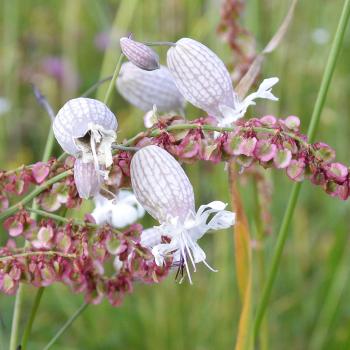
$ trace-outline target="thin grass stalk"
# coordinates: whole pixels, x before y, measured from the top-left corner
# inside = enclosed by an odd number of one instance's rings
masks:
[[[326,295],[322,303],[322,307],[317,318],[317,322],[313,331],[310,335],[310,341],[308,349],[311,350],[318,350],[323,349],[326,343],[327,337],[338,308],[341,299],[344,294],[345,288],[349,280],[348,276],[349,266],[349,257],[350,249],[349,245],[342,253],[341,259],[338,263],[338,267],[334,273],[330,282],[330,286]]]
[[[104,103],[108,106],[111,99],[113,91],[115,91],[115,84],[121,68],[124,56],[123,53],[121,53],[118,60],[111,80],[108,87],[106,94],[104,98]]]
[[[277,238],[276,248],[275,248],[272,259],[265,286],[263,290],[262,296],[257,308],[256,316],[253,327],[253,339],[256,340],[260,332],[260,327],[267,308],[272,289],[277,273],[286,239],[287,239],[289,228],[293,215],[294,211],[299,195],[301,187],[301,183],[297,183],[293,187],[287,206]],[[312,115],[308,131],[309,142],[313,142],[320,119],[321,113],[324,106],[330,84],[335,68],[337,59],[339,55],[350,14],[350,0],[345,0],[336,32],[329,55],[316,101]]]
[[[51,348],[52,346],[57,340],[73,323],[80,314],[87,308],[89,304],[87,303],[83,303],[79,308],[67,321],[59,330],[55,335],[44,348],[43,350],[47,350]]]

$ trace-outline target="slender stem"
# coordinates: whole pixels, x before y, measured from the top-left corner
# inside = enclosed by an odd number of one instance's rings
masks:
[[[10,216],[33,199],[39,194],[45,190],[53,184],[63,179],[72,174],[72,170],[68,170],[66,171],[61,173],[50,179],[42,184],[43,185],[38,186],[31,192],[20,201],[7,209],[0,214],[0,222]]]
[[[67,223],[70,221],[69,219],[59,215],[48,212],[35,208],[26,208],[26,210],[42,217],[45,217],[50,218],[56,221],[61,222]]]
[[[112,93],[115,89],[115,84],[120,71],[124,56],[122,53],[121,53],[117,62],[113,75],[107,90],[106,94],[104,98],[104,103],[108,106],[112,95]]]
[[[124,151],[135,152],[139,150],[141,148],[137,147],[133,147],[122,145],[116,144],[111,147],[114,149]]]
[[[39,256],[45,256],[43,255],[52,256],[58,256],[70,258],[74,258],[77,256],[74,254],[69,254],[57,251],[32,251],[34,252],[29,251],[28,252],[20,253],[6,256],[0,257],[0,261],[5,261],[22,257]]]
[[[79,308],[67,321],[59,330],[55,335],[45,347],[43,350],[47,350],[51,348],[51,347],[57,340],[71,325],[80,314],[86,309],[89,304],[85,303],[79,307]]]
[[[297,183],[293,187],[282,222],[278,235],[276,246],[273,255],[265,286],[263,290],[261,299],[258,305],[255,321],[254,320],[253,333],[254,339],[257,339],[262,321],[270,298],[272,287],[276,277],[286,239],[288,234],[289,228],[301,188],[301,183]],[[321,114],[325,101],[340,50],[350,13],[350,0],[345,0],[342,12],[334,39],[324,72],[318,95],[314,108],[308,132],[310,143],[313,140],[318,126]]]
[[[81,97],[86,97],[90,95],[99,87],[106,82],[111,80],[113,76],[109,76],[107,77],[102,79],[98,81],[90,87],[84,92],[81,95]]]
[[[22,344],[22,349],[26,349],[28,341],[32,327],[38,308],[44,291],[44,287],[40,287],[37,292],[31,311],[28,322],[23,334],[22,339],[21,346]]]
[[[21,283],[17,291],[14,308],[12,323],[11,330],[10,343],[9,350],[16,350],[18,345],[17,342],[19,330],[19,324],[20,320],[23,301],[23,286]]]
[[[172,42],[141,42],[144,44],[148,46],[176,46],[176,44]]]

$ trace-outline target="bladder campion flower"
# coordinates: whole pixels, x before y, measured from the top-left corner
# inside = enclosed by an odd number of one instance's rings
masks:
[[[136,107],[146,112],[152,110],[155,104],[157,109],[160,112],[182,112],[185,105],[185,100],[178,90],[174,82],[172,75],[166,67],[161,65],[159,69],[152,71],[146,71],[139,68],[130,62],[125,62],[122,67],[116,83],[117,89],[122,96],[130,103]]]
[[[249,95],[242,101],[239,98],[233,88],[230,74],[224,64],[218,56],[208,48],[199,42],[189,38],[182,38],[173,46],[167,51],[167,64],[175,80],[176,85],[186,100],[195,106],[205,111],[211,116],[216,117],[220,126],[230,125],[238,119],[244,116],[248,107],[255,104],[255,99],[262,98],[273,100],[278,100],[271,92],[271,87],[278,82],[278,78],[265,79],[261,84],[256,92]]]
[[[145,213],[145,211],[137,200],[135,196],[132,192],[125,190],[120,190],[115,199],[110,200],[106,198],[101,195],[97,195],[94,199],[95,204],[95,208],[91,214],[94,218],[97,224],[101,225],[107,223],[116,228],[121,228],[134,223],[139,219],[143,217]]]
[[[160,68],[159,61],[159,57],[156,52],[149,47],[142,43],[138,42],[126,37],[122,37],[120,40],[120,45],[123,53],[129,60],[131,62],[138,67],[144,70],[149,71],[155,70]]]
[[[105,104],[97,100],[86,98],[77,98],[67,101],[64,106],[60,109],[53,123],[53,131],[58,142],[64,151],[78,159],[79,163],[75,165],[75,181],[80,194],[84,199],[96,193],[96,181],[95,177],[102,175],[106,178],[108,174],[107,168],[111,166],[113,162],[112,157],[112,144],[116,138],[116,130],[118,125],[116,117],[108,108]],[[90,182],[84,175],[89,174]],[[95,165],[93,171],[91,164]]]
[[[193,188],[181,165],[167,152],[158,146],[152,145],[143,148],[136,153],[131,162],[131,181],[136,198],[149,214],[159,221],[160,225],[155,227],[160,236],[168,237],[170,241],[157,244],[151,248],[157,265],[162,267],[166,257],[172,257],[174,265],[178,266],[181,271],[185,268],[189,279],[192,284],[189,267],[190,262],[193,268],[196,272],[196,263],[203,262],[209,269],[214,270],[206,263],[206,255],[197,242],[208,230],[212,229],[216,230],[231,227],[234,223],[236,214],[225,210],[226,204],[217,200],[206,205],[201,205],[196,214]],[[142,238],[144,242],[149,241],[145,230]],[[153,235],[155,230],[147,232]],[[215,215],[208,221],[213,213]]]

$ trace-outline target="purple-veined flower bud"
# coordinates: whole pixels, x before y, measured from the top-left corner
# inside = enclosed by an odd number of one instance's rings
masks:
[[[176,42],[175,46],[171,47],[167,53],[167,63],[170,70],[174,77],[176,85],[187,101],[191,103],[195,106],[205,111],[210,115],[218,119],[218,126],[224,126],[232,124],[238,119],[243,117],[248,107],[255,104],[254,100],[258,98],[263,98],[273,100],[278,100],[271,92],[271,87],[278,82],[278,78],[265,79],[259,87],[258,91],[249,95],[242,101],[240,101],[232,86],[230,74],[221,59],[213,52],[201,43],[189,38],[182,38]]]
[[[108,167],[112,164],[111,144],[115,141],[115,133],[118,125],[116,117],[108,108],[105,104],[97,100],[86,98],[77,98],[67,101],[64,106],[60,109],[53,123],[53,131],[58,142],[66,153],[73,155],[75,158],[82,157],[84,163],[94,162],[97,169],[99,164]]]
[[[93,163],[85,163],[80,159],[76,159],[74,166],[74,179],[76,187],[80,197],[81,198],[87,199],[96,195],[99,191],[102,180],[100,174],[97,172]]]
[[[152,230],[152,241],[157,243],[151,248],[157,265],[162,266],[166,257],[172,257],[174,266],[179,266],[180,271],[185,266],[190,282],[191,282],[188,260],[196,271],[195,263],[202,262],[211,269],[206,262],[206,255],[196,242],[209,230],[226,228],[234,224],[235,214],[225,210],[226,205],[218,200],[202,207],[195,213],[194,193],[191,183],[179,163],[165,150],[152,144],[141,149],[133,157],[131,163],[131,182],[136,197],[140,203],[160,224]],[[170,243],[161,243],[161,235],[170,238]],[[149,235],[144,232],[143,241],[148,242]],[[158,231],[160,236],[158,240],[154,235]],[[213,214],[214,215],[208,223],[208,217]]]
[[[159,57],[156,52],[149,47],[142,43],[138,42],[126,37],[122,37],[120,40],[120,44],[122,52],[128,59],[131,62],[138,67],[144,70],[149,71],[155,70],[160,68],[159,61]]]
[[[146,112],[152,110],[154,105],[156,105],[158,112],[173,112],[182,111],[185,105],[185,100],[178,90],[175,84],[172,76],[168,69],[164,66],[160,66],[159,69],[152,71],[146,71],[139,68],[129,61],[123,64],[119,75],[116,84],[118,92],[130,103],[136,107]]]

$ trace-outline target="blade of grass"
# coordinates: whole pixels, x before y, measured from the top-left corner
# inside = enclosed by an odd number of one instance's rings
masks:
[[[51,348],[52,346],[57,340],[73,323],[80,314],[86,309],[89,304],[85,303],[83,303],[76,311],[67,321],[59,330],[55,335],[44,348],[43,350],[47,350]]]
[[[293,187],[281,225],[277,238],[277,241],[267,278],[266,284],[263,290],[262,296],[258,306],[253,328],[253,339],[255,340],[258,336],[264,315],[267,308],[272,289],[277,273],[283,250],[288,233],[290,224],[299,195],[301,187],[301,183],[297,183]],[[309,142],[313,142],[320,119],[321,113],[324,106],[331,80],[335,69],[336,63],[342,44],[350,13],[350,0],[345,0],[340,18],[324,72],[319,91],[312,115],[308,132]]]

